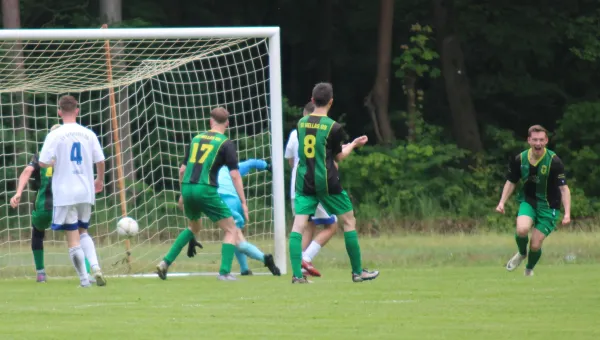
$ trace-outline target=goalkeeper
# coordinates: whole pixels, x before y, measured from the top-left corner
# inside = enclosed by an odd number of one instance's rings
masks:
[[[280,276],[280,271],[274,262],[273,255],[264,253],[254,245],[246,241],[241,230],[246,226],[241,202],[234,187],[232,179],[229,173],[227,166],[223,166],[219,171],[218,176],[218,192],[223,201],[231,211],[237,228],[238,236],[240,243],[236,249],[235,254],[240,266],[241,275],[252,275],[247,262],[247,256],[263,263],[273,275]],[[271,171],[271,167],[264,160],[250,159],[243,162],[239,163],[239,171],[241,176],[245,176],[253,169]],[[196,253],[195,246],[203,247],[194,239],[189,241],[188,252],[188,256],[193,257]],[[183,210],[183,197],[179,198],[179,208]]]
[[[33,254],[36,271],[36,282],[45,283],[47,278],[45,270],[43,242],[45,235],[45,230],[51,226],[52,220],[53,205],[52,182],[53,168],[40,168],[38,160],[38,154],[35,154],[29,163],[22,172],[19,177],[17,190],[15,195],[11,198],[10,202],[11,208],[17,208],[19,204],[24,190],[30,178],[34,178],[34,185],[37,191],[34,207],[31,218],[32,223],[31,246]],[[88,260],[85,259],[86,268],[90,282],[94,283],[95,279],[90,275],[90,266]],[[50,132],[60,127],[60,123],[52,126]]]

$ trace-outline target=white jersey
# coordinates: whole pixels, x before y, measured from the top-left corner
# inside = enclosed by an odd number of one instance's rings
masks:
[[[293,159],[293,167],[291,177],[291,183],[290,196],[293,200],[295,197],[295,187],[296,175],[299,162],[298,149],[299,144],[297,131],[295,128],[290,134],[287,145],[286,144],[285,157],[287,159]]]
[[[103,161],[105,158],[97,136],[93,131],[75,123],[68,123],[49,133],[46,138],[40,154],[39,161],[43,163],[49,164],[54,160],[52,181],[53,201],[55,207],[76,205],[82,203],[95,204],[94,173],[94,164]]]

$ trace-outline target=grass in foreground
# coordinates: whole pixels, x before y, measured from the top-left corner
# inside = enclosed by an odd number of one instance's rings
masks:
[[[2,286],[0,335],[2,339],[182,339],[194,337],[213,339],[278,339],[296,337],[311,339],[516,339],[599,339],[600,331],[596,324],[599,315],[597,285],[600,280],[600,265],[540,266],[535,277],[525,278],[521,271],[509,273],[497,266],[426,268],[384,268],[380,277],[376,281],[357,284],[351,282],[347,270],[324,270],[325,276],[308,285],[291,285],[289,277],[254,276],[235,282],[219,282],[213,277],[172,278],[165,281],[152,278],[122,278],[110,280],[107,287],[86,289],[76,288],[76,280],[56,279],[44,284],[37,284],[31,280],[3,280]]]
[[[244,277],[238,282],[219,282],[213,277],[171,278],[164,282],[156,278],[111,278],[106,288],[77,289],[77,279],[51,279],[47,284],[36,284],[33,279],[1,279],[0,338],[5,339],[179,339],[193,337],[216,339],[276,339],[294,337],[313,339],[518,339],[599,339],[600,329],[595,324],[600,316],[598,289],[600,278],[600,234],[558,232],[548,239],[535,277],[523,277],[523,267],[512,273],[506,272],[502,265],[516,251],[512,235],[400,236],[361,240],[365,266],[379,269],[383,272],[378,280],[357,284],[351,282],[343,241],[339,237],[325,248],[315,262],[325,275],[310,285],[291,285],[289,274],[282,277],[262,276]],[[199,258],[189,259],[182,253],[178,261],[178,270],[215,269],[218,263],[218,244],[208,245]],[[167,249],[167,245],[139,247],[139,254],[147,254],[146,261],[137,260],[146,273]],[[49,273],[54,265],[62,265],[61,270],[69,270],[68,259],[61,249],[54,249],[55,255],[50,256]],[[3,276],[12,276],[10,270],[0,271]],[[23,251],[23,262],[31,255]]]

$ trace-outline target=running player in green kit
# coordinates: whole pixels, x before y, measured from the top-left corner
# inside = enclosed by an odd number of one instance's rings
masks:
[[[38,191],[37,193],[31,218],[32,225],[31,246],[33,254],[36,271],[36,281],[44,284],[47,280],[45,268],[43,243],[45,236],[45,230],[51,227],[52,219],[53,204],[52,181],[53,167],[44,168],[40,167],[38,159],[39,155],[35,154],[29,163],[22,172],[19,178],[17,190],[15,194],[10,201],[11,208],[17,208],[19,204],[24,190],[30,178],[34,179],[34,186]],[[60,123],[52,126],[50,132],[60,127]],[[86,258],[86,267],[88,274],[90,271],[90,265]],[[95,282],[92,276],[88,275],[91,282]]]
[[[534,125],[528,129],[528,142],[531,148],[520,153],[511,161],[500,201],[496,209],[499,213],[504,213],[504,205],[516,187],[517,183],[522,182],[522,186],[517,197],[520,204],[516,222],[516,240],[518,251],[507,263],[506,268],[510,272],[518,267],[526,257],[527,261],[525,272],[525,276],[532,276],[534,268],[542,254],[542,244],[544,240],[554,229],[560,213],[561,201],[564,208],[563,226],[570,223],[571,198],[564,171],[564,165],[557,155],[552,151],[545,148],[548,141],[548,134],[546,129],[539,125]],[[534,226],[529,247],[529,252],[527,251],[528,235],[532,226]]]
[[[157,266],[157,273],[160,278],[166,280],[168,267],[173,263],[185,245],[187,245],[201,229],[201,217],[203,213],[212,221],[216,223],[225,233],[222,249],[221,265],[218,280],[231,281],[237,280],[230,272],[238,240],[236,227],[231,211],[223,201],[218,192],[218,173],[222,166],[227,166],[235,189],[239,197],[245,220],[248,221],[248,209],[244,192],[242,179],[238,167],[238,160],[235,146],[231,140],[224,134],[228,126],[229,113],[226,109],[219,107],[210,111],[210,122],[211,130],[195,136],[188,147],[179,173],[185,214],[189,221],[189,227],[180,233],[166,256]]]
[[[338,220],[342,222],[344,230],[344,238],[352,269],[352,281],[357,282],[374,279],[379,275],[379,271],[369,271],[363,268],[358,237],[355,227],[356,222],[351,201],[341,185],[335,162],[340,162],[351,153],[354,148],[364,145],[369,139],[365,136],[358,137],[352,142],[343,146],[346,135],[341,125],[327,116],[329,110],[333,102],[333,90],[330,83],[318,83],[312,91],[312,101],[315,105],[314,112],[300,119],[297,125],[299,161],[296,176],[295,216],[292,231],[290,235],[289,248],[293,274],[292,283],[309,283],[302,273],[302,234],[310,216],[315,214],[319,202],[327,212],[338,216]]]

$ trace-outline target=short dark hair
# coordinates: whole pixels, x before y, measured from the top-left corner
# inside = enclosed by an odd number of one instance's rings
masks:
[[[323,107],[327,106],[333,97],[333,91],[331,83],[317,83],[313,89],[312,94],[313,101],[316,107]]]
[[[213,109],[210,113],[210,117],[215,120],[218,124],[223,124],[228,121],[229,113],[225,108],[221,107],[218,107]]]
[[[531,134],[534,132],[543,132],[546,134],[547,138],[549,134],[547,129],[540,125],[532,125],[528,130],[528,137],[531,137]]]
[[[64,113],[70,113],[74,112],[77,108],[78,103],[76,99],[73,96],[69,95],[64,95],[66,96],[62,96],[59,100],[59,109]]]
[[[315,108],[315,104],[311,102],[309,102],[304,106],[303,113],[305,115],[310,114],[314,112]]]

